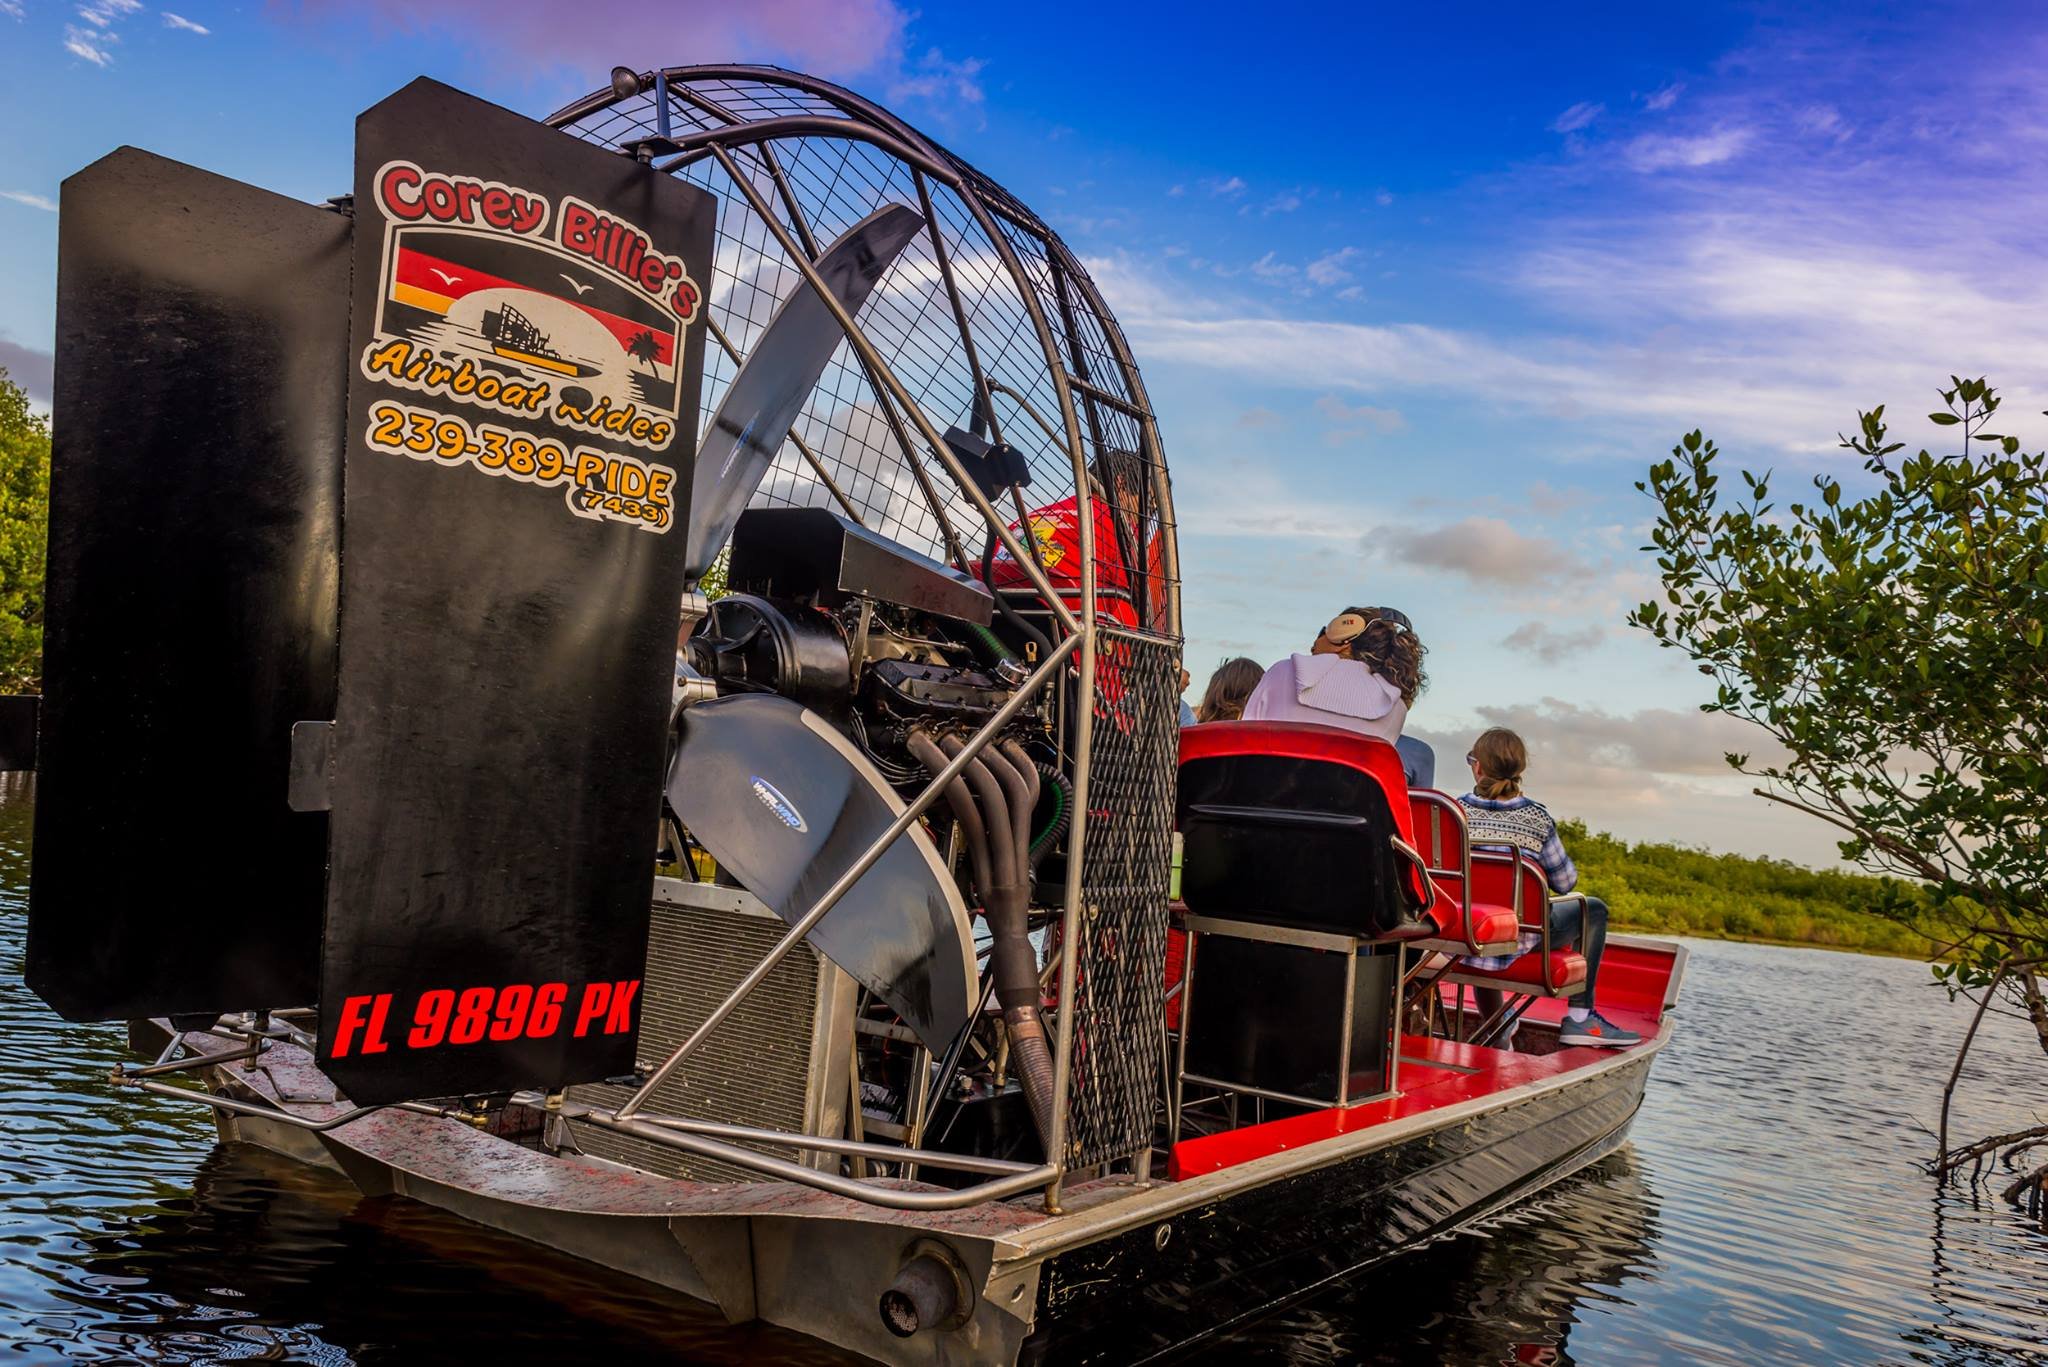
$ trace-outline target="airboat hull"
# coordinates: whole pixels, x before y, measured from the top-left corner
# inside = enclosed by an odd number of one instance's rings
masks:
[[[1359,1127],[1291,1148],[1261,1126],[1211,1137],[1240,1145],[1228,1165],[1173,1181],[1143,1182],[1124,1176],[1071,1185],[1062,1214],[1046,1215],[1036,1195],[946,1212],[894,1212],[794,1184],[696,1182],[660,1177],[599,1159],[552,1154],[451,1118],[387,1109],[318,1134],[253,1116],[221,1115],[222,1136],[336,1168],[369,1196],[402,1196],[713,1304],[733,1323],[759,1318],[889,1363],[1136,1363],[1221,1333],[1327,1281],[1479,1219],[1557,1182],[1621,1146],[1674,1020],[1667,1011],[1643,1046],[1548,1069],[1539,1056],[1517,1065],[1527,1081],[1400,1115],[1394,1100],[1382,1120],[1357,1107]],[[960,1327],[898,1339],[884,1330],[876,1303],[910,1250],[926,1240],[945,1245],[972,1286],[972,1311]],[[273,1048],[257,1073],[231,1062],[204,1070],[209,1088],[315,1121],[346,1111],[301,1050]],[[1434,1048],[1437,1067],[1412,1066],[1411,1076],[1446,1072],[1458,1046],[1408,1036],[1403,1050]],[[230,1042],[188,1035],[195,1046],[224,1053]]]

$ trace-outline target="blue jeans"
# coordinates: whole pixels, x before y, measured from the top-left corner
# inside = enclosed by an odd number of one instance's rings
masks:
[[[1551,904],[1548,913],[1549,936],[1553,950],[1577,947],[1586,962],[1586,974],[1582,990],[1567,1001],[1571,1008],[1592,1009],[1596,979],[1607,936],[1608,908],[1600,898],[1573,895]]]

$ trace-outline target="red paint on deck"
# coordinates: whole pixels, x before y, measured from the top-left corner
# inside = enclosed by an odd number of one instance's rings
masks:
[[[1475,1099],[1500,1096],[1522,1086],[1569,1073],[1613,1057],[1619,1051],[1601,1048],[1568,1048],[1544,1055],[1526,1054],[1422,1036],[1401,1035],[1398,1094],[1345,1109],[1331,1108],[1180,1142],[1169,1157],[1169,1179],[1183,1180]],[[1603,956],[1596,1006],[1611,1021],[1649,1037],[1659,1028],[1666,993],[1678,960],[1671,950],[1610,942]],[[1563,1000],[1538,998],[1524,1018],[1551,1024],[1563,1017]]]

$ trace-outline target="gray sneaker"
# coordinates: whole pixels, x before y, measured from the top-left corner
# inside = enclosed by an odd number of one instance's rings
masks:
[[[1642,1043],[1642,1035],[1626,1030],[1604,1019],[1596,1010],[1580,1020],[1574,1021],[1568,1017],[1560,1024],[1558,1037],[1561,1045],[1569,1046],[1620,1048]]]

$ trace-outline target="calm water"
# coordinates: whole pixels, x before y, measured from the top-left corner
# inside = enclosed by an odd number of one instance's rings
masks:
[[[2048,1233],[2027,1226],[1984,1187],[1937,1193],[1920,1169],[1948,1055],[1966,1022],[1912,963],[1809,951],[1695,944],[1678,1038],[1660,1060],[1630,1147],[1536,1202],[1489,1224],[1358,1274],[1198,1355],[1202,1363],[1336,1364],[1358,1362],[1545,1363],[2048,1363]],[[119,1029],[58,1024],[20,983],[28,803],[20,787],[0,788],[0,1361],[401,1363],[451,1359],[821,1364],[847,1360],[778,1330],[729,1330],[702,1308],[402,1201],[363,1201],[342,1181],[242,1147],[216,1146],[210,1122],[178,1104],[110,1093],[102,1074],[122,1048]],[[2048,1068],[2018,1023],[1992,1018],[1981,1035],[1957,1129],[1969,1135],[2048,1119]]]

